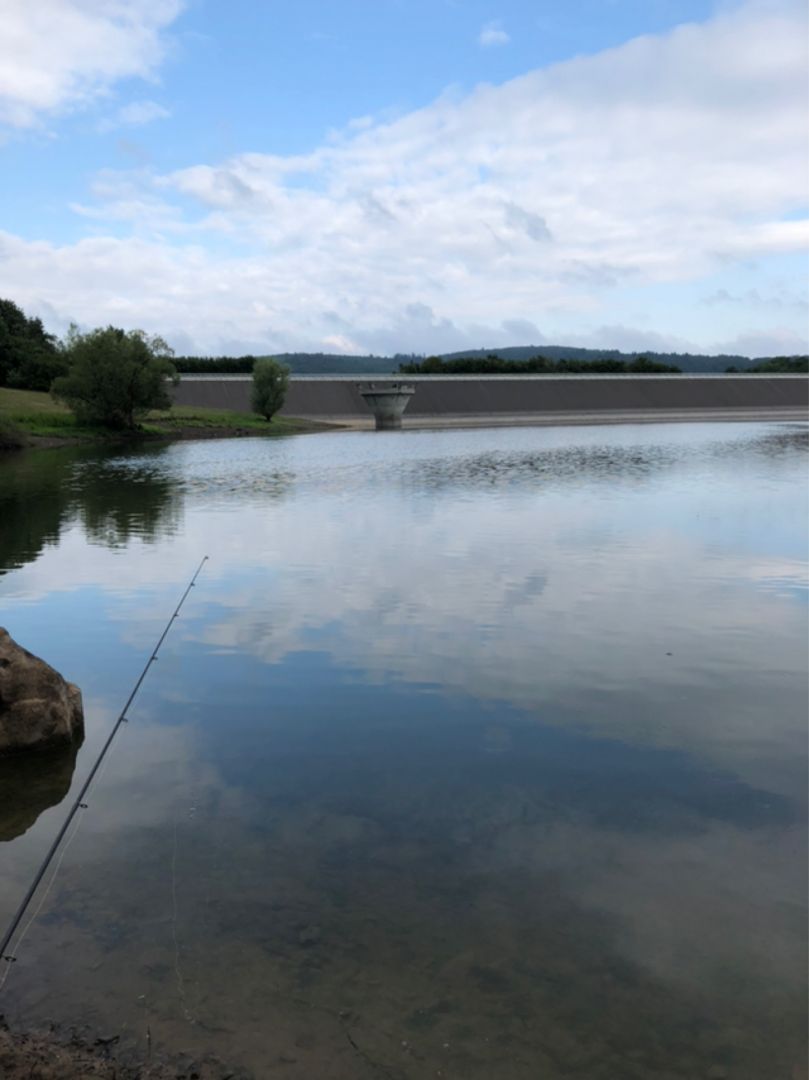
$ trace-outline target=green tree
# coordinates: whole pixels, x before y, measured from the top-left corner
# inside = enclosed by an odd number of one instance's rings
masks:
[[[269,421],[278,410],[283,406],[289,382],[289,368],[275,359],[267,357],[258,359],[253,366],[253,380],[251,400],[253,411],[262,416]]]
[[[750,373],[783,373],[804,374],[809,373],[809,356],[793,356],[789,357],[774,357],[755,361],[754,365],[749,369]]]
[[[23,389],[48,390],[54,378],[64,373],[66,369],[65,361],[56,344],[55,338],[46,332],[40,318],[29,318],[12,300],[0,299],[0,384]]]
[[[67,404],[80,422],[98,424],[117,430],[134,430],[141,418],[151,410],[171,408],[171,401],[167,388],[167,379],[178,380],[171,361],[172,351],[163,339],[137,330],[127,332],[111,326],[81,334],[74,325],[69,331],[63,350],[68,363],[67,374],[55,380],[51,389],[51,395]]]

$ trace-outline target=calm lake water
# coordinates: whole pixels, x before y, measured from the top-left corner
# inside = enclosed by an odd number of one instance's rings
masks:
[[[329,434],[282,440],[207,441],[132,451],[53,450],[2,459],[0,480],[0,624],[83,688],[88,732],[79,756],[0,771],[0,918],[7,921],[66,811],[65,793],[82,780],[202,554],[211,556],[129,715],[0,996],[0,1010],[14,1023],[88,1024],[97,1035],[121,1034],[121,1050],[211,1052],[256,1076],[294,1080],[644,1078],[795,1080],[805,1060],[807,709],[807,428],[798,424],[692,425]]]

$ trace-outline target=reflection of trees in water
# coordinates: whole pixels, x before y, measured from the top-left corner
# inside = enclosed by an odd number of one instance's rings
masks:
[[[157,476],[145,466],[134,470],[84,468],[79,474],[76,492],[69,510],[78,514],[90,541],[112,547],[124,547],[133,536],[149,542],[177,531],[182,514],[182,508],[175,482],[164,476]]]
[[[0,573],[16,568],[37,557],[46,544],[55,542],[59,534],[65,509],[66,489],[66,456],[60,451],[35,453],[4,454],[0,471]]]
[[[79,748],[75,745],[65,751],[19,755],[0,758],[0,842],[13,840],[31,828],[43,811],[59,804],[69,792]]]
[[[177,531],[182,515],[182,505],[177,482],[171,477],[149,468],[148,460],[135,469],[122,467],[120,458],[99,456],[98,451],[68,448],[21,453],[7,456],[0,471],[0,573],[17,568],[37,558],[47,544],[56,542],[62,528],[73,518],[80,520],[90,540],[108,546],[124,546],[134,535],[149,542]],[[153,453],[159,459],[162,448]]]
[[[119,452],[104,453],[96,448],[71,448],[29,451],[4,456],[0,470],[0,575],[36,559],[48,543],[56,543],[62,530],[74,520],[82,525],[89,542],[111,547],[125,547],[134,537],[150,543],[177,532],[181,528],[185,496],[210,500],[234,500],[241,504],[254,500],[265,501],[283,499],[294,486],[294,474],[276,471],[247,470],[239,477],[218,474],[215,460],[202,475],[186,475],[166,467],[167,446],[146,446],[130,456]]]
[[[165,446],[139,448],[136,460],[116,452],[105,454],[96,448],[69,448],[5,455],[0,466],[0,574],[36,559],[48,543],[55,543],[63,526],[74,518],[82,524],[90,541],[112,547],[124,546],[134,537],[150,542],[178,531],[183,513],[183,495],[209,500],[264,501],[284,498],[301,480],[292,473],[247,469],[236,480],[230,470],[218,471],[214,460],[202,474],[181,476],[164,467]],[[454,457],[450,454],[427,458],[318,470],[314,484],[318,493],[337,491],[344,494],[380,483],[406,490],[430,491],[511,486],[518,488],[576,485],[593,480],[607,483],[638,483],[685,464],[711,464],[734,469],[738,460],[775,463],[806,450],[807,427],[795,424],[745,432],[741,438],[709,440],[688,444],[673,425],[670,439],[659,433],[656,441],[628,443],[583,441],[528,449],[490,450]]]
[[[802,423],[780,425],[762,434],[758,434],[751,440],[749,445],[759,457],[767,459],[776,459],[798,453],[805,452],[809,443],[809,427]],[[724,456],[728,453],[732,453],[733,448],[732,444],[724,447],[717,447],[717,456]]]
[[[735,467],[737,462],[744,460],[746,469],[755,461],[773,462],[806,452],[809,433],[806,424],[777,425],[770,430],[758,429],[739,438],[727,439],[724,433],[715,440],[682,441],[678,425],[672,425],[669,439],[664,432],[657,432],[657,441],[613,442],[608,435],[603,443],[576,441],[573,435],[569,444],[542,446],[530,449],[488,450],[456,457],[448,455],[401,462],[395,466],[395,476],[387,476],[388,481],[408,490],[435,490],[503,488],[537,488],[549,483],[560,486],[596,481],[604,483],[638,483],[684,465]],[[359,486],[367,482],[372,466],[364,476],[343,476],[344,485],[353,481]],[[379,465],[379,475],[391,474],[390,464]]]

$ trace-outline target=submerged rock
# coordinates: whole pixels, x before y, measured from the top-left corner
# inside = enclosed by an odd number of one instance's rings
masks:
[[[78,687],[65,681],[62,676],[46,663],[17,644],[5,629],[0,627],[0,755],[24,751],[52,749],[81,743],[84,732],[82,697]]]

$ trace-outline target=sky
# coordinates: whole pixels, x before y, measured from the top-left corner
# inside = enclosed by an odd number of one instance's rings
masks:
[[[395,354],[544,344],[759,355],[809,352],[809,16],[802,0],[329,0],[5,0],[0,28],[0,291],[55,332],[110,324],[162,335],[177,352],[209,355],[298,351]]]

